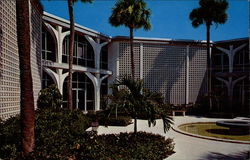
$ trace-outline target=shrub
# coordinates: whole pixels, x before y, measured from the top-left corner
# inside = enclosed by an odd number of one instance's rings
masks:
[[[62,110],[40,110],[37,118],[36,129],[36,155],[45,156],[45,155],[51,159],[62,159],[67,157],[71,155],[71,150],[75,145],[77,143],[82,140],[84,132],[89,126],[90,122],[88,118],[79,110],[74,110],[70,112],[67,110],[60,109]]]
[[[37,103],[38,108],[60,108],[62,104],[62,96],[55,84],[51,85],[47,88],[44,89],[40,91],[39,96]]]
[[[17,156],[20,154],[21,144],[21,140],[20,121],[20,117],[18,116],[7,119],[6,121],[2,121],[0,124],[0,159],[2,158],[4,159]]]
[[[125,116],[118,115],[116,118],[116,116],[112,114],[110,116],[109,112],[105,111],[99,111],[95,112],[88,112],[87,116],[91,119],[92,122],[97,121],[99,122],[99,125],[110,126],[126,126],[130,124],[132,124],[132,120],[131,117],[127,116],[123,115]]]
[[[85,142],[79,145],[75,149],[75,155],[77,159],[84,159],[113,160],[117,159],[122,160],[131,160],[129,159],[143,160],[147,159],[154,160],[159,160],[164,159],[174,153],[173,149],[174,149],[173,139],[166,139],[162,136],[144,132],[139,132],[137,133],[126,133],[116,134],[102,135],[98,136],[93,134],[93,135],[86,136]]]
[[[130,124],[132,124],[132,120],[131,117],[125,116],[118,116],[117,118],[112,116],[113,117],[105,118],[104,117],[99,119],[99,123],[100,125],[111,126],[126,126]]]
[[[76,144],[82,141],[85,130],[89,127],[89,120],[81,111],[75,110],[71,112],[67,110],[59,109],[55,110],[49,109],[44,109],[36,112],[36,124],[35,129],[36,147],[31,159],[65,159],[72,155],[72,148],[74,148]],[[14,117],[1,124],[0,129],[0,158],[6,159],[17,158],[21,151],[21,145],[20,121],[20,117]]]

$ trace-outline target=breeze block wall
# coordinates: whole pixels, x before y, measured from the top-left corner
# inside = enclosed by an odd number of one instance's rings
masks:
[[[20,81],[19,58],[17,41],[16,18],[16,0],[0,0],[0,27],[2,31],[1,38],[0,37],[1,42],[0,67],[1,72],[0,81],[0,119],[6,119],[20,113]],[[38,1],[30,1],[30,9],[31,37],[31,62],[33,83],[34,95],[34,99],[35,105],[37,100],[38,94],[41,88],[41,39],[42,13],[42,9],[39,5]]]
[[[198,97],[205,93],[207,89],[206,84],[206,64],[207,62],[206,49],[203,43],[199,42],[191,42],[167,41],[157,40],[151,41],[150,39],[136,40],[134,42],[134,51],[135,73],[135,79],[144,79],[144,87],[157,92],[161,92],[165,98],[166,102],[176,105],[192,103],[196,103]],[[124,75],[131,75],[130,46],[128,40],[119,38],[118,40],[114,39],[109,48],[112,48],[113,56],[116,60],[115,65],[110,66],[113,71],[115,77],[121,77]],[[118,54],[115,56],[114,53]]]
[[[39,94],[40,89],[41,91],[42,85],[42,76],[41,58],[42,52],[41,54],[42,46],[42,18],[43,12],[41,7],[38,2],[39,1],[30,1],[30,16],[31,14],[30,21],[31,41],[31,61],[32,71],[33,89],[34,101],[35,109],[37,106],[37,101]]]
[[[19,113],[20,111],[20,76],[19,65],[18,48],[17,44],[16,21],[16,5],[14,0],[0,0],[0,16],[1,24],[0,22],[2,32],[1,45],[1,66],[0,71],[1,69],[0,84],[0,118],[5,119]]]

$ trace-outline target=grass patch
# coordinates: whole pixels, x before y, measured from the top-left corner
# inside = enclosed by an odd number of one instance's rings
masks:
[[[230,128],[225,127],[217,126],[215,122],[207,122],[203,123],[202,122],[198,123],[192,123],[181,125],[178,128],[183,131],[190,133],[199,135],[204,136],[217,138],[235,140],[246,141],[250,141],[250,134],[245,134],[237,133],[239,134],[231,133],[229,129]]]

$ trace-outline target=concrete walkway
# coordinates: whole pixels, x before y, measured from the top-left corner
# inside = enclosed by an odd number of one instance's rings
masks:
[[[250,144],[239,144],[215,141],[203,139],[192,137],[178,133],[171,129],[165,134],[163,130],[162,120],[157,120],[156,126],[152,127],[148,127],[148,122],[145,120],[138,120],[138,131],[144,131],[162,135],[166,137],[173,138],[175,145],[175,153],[166,159],[169,160],[225,160],[244,160],[249,159],[250,155],[249,154],[250,148]],[[223,120],[221,119],[217,119],[185,116],[186,117],[174,117],[175,123],[173,127],[177,128],[176,127],[181,124],[193,122],[213,122],[217,120]],[[108,127],[100,126],[98,129],[98,134],[120,133],[121,132],[132,132],[134,126],[132,124],[126,127],[114,127],[110,126]]]

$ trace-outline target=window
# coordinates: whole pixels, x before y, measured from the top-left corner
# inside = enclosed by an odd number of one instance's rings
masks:
[[[91,52],[87,50],[87,43],[84,39],[84,38],[78,35],[75,35],[74,49],[73,58],[73,64],[77,65],[86,66],[90,66],[86,64],[88,64],[88,61],[93,61],[94,63],[93,57],[92,59],[88,59],[88,52]],[[68,63],[69,45],[69,36],[68,36],[64,39],[63,46],[63,63]],[[91,54],[94,54],[92,51]]]
[[[44,29],[44,31],[42,33],[42,59],[47,60],[49,60],[55,62],[56,60],[55,49],[55,45],[53,37]]]

